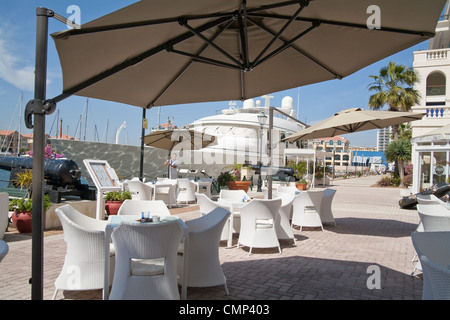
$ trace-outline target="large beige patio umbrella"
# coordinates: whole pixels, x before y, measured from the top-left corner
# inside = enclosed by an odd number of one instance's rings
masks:
[[[46,76],[48,17],[62,18],[47,8],[37,8],[35,88],[34,99],[28,102],[25,112],[26,127],[34,128],[33,193],[33,218],[34,242],[33,259],[39,267],[33,268],[33,297],[42,299],[42,279],[43,177],[45,117],[56,109],[56,103],[72,95],[77,95],[119,102],[146,108],[184,103],[232,100],[243,100],[269,93],[327,80],[343,78],[364,67],[390,55],[433,37],[436,25],[446,0],[309,0],[286,1],[264,0],[143,0],[71,30],[66,30],[52,35],[58,52],[63,74],[63,93],[49,100],[46,96]]]
[[[63,75],[63,94],[53,100],[57,101],[73,94],[145,107],[212,101],[243,100],[269,93],[332,79],[340,79],[368,65],[434,36],[436,25],[446,0],[309,0],[286,1],[264,0],[198,0],[194,1],[176,0],[143,0],[83,25],[78,29],[67,30],[52,34],[61,63]]]
[[[332,137],[338,135],[392,126],[407,122],[419,120],[423,118],[427,113],[402,112],[386,111],[377,111],[365,110],[361,108],[353,108],[344,110],[333,115],[333,116],[307,128],[291,135],[283,140],[284,141],[293,142],[301,140],[306,140],[327,137]]]

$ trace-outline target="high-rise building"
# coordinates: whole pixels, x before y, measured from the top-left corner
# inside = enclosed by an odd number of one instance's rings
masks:
[[[386,128],[382,128],[378,129],[377,138],[377,151],[386,151],[388,144],[391,142],[392,138],[392,127],[384,127]]]

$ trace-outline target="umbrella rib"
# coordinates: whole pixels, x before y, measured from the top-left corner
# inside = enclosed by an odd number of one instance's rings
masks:
[[[195,35],[207,43],[214,48],[223,55],[239,66],[242,67],[241,63],[234,58],[224,50],[214,43],[208,39],[199,32],[190,26],[188,24],[186,20],[187,19],[180,19],[180,25],[181,25],[187,29]],[[212,60],[214,59],[204,58],[206,60]]]
[[[280,38],[283,33],[291,24],[298,16],[301,12],[309,3],[309,2],[304,3],[300,2],[300,6],[297,10],[292,16],[283,26],[273,37],[266,46],[259,54],[255,59],[253,63],[254,65],[258,64],[258,62],[269,48],[273,45],[274,42]]]
[[[171,48],[167,48],[168,53],[169,52],[174,53],[186,56],[191,58],[196,62],[201,62],[213,65],[224,67],[241,70],[241,67],[233,64],[228,63],[213,59],[204,57],[198,55],[185,52]]]
[[[364,29],[368,29],[366,24],[359,24],[339,21],[335,21],[302,17],[297,17],[294,21],[307,22],[319,22],[322,24],[336,25],[341,26],[355,28]],[[435,33],[422,31],[393,28],[386,27],[382,27],[379,29],[370,29],[370,31],[379,31],[417,35],[425,37],[431,37],[435,36]],[[255,17],[263,18],[267,18],[287,20],[290,19],[290,16],[284,15],[271,14],[263,13],[252,13],[251,15]]]
[[[253,68],[259,65],[272,58],[283,51],[289,47],[296,41],[300,38],[307,34],[311,31],[318,27],[319,25],[318,23],[314,23],[313,25],[292,39],[288,41],[283,45],[279,47],[270,53],[268,54],[258,62],[254,62]]]
[[[186,32],[166,42],[148,50],[134,57],[130,58],[119,64],[92,77],[64,91],[64,92],[51,100],[55,102],[58,102],[100,81],[123,70],[140,62],[174,45],[182,42],[194,36],[191,32]],[[208,22],[195,29],[199,32],[210,29],[229,20],[229,16],[225,17],[222,17],[213,21]]]
[[[343,77],[324,64],[318,61],[292,43],[290,47],[306,57],[307,58],[312,61],[325,70],[330,73],[334,75],[337,79],[342,79]],[[256,20],[249,18],[250,21],[259,27],[263,30],[272,35],[275,35],[275,32],[266,27],[265,25]],[[286,43],[288,42],[284,37],[280,37],[280,40]]]

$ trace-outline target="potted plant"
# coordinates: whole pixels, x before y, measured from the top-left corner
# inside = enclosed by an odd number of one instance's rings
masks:
[[[16,229],[21,233],[28,233],[32,232],[32,197],[28,198],[14,198],[9,201],[9,210],[13,212],[11,219]],[[52,204],[50,200],[50,195],[46,194],[43,199],[44,213],[48,210]]]
[[[112,191],[105,194],[105,209],[108,215],[116,215],[123,202],[127,199],[132,199],[131,193],[128,191]]]
[[[243,190],[247,192],[251,184],[251,180],[247,180],[241,181],[240,176],[240,169],[242,168],[242,164],[236,164],[232,166],[233,171],[229,171],[223,172],[219,175],[218,179],[218,183],[221,188],[227,186],[229,190]]]
[[[304,179],[302,179],[297,182],[296,181],[296,186],[298,190],[307,190],[307,181]]]
[[[296,184],[297,189],[302,190],[306,190],[307,188],[307,182],[303,177],[304,175],[307,171],[307,163],[305,162],[297,162],[289,161],[288,166],[292,167],[294,171],[294,176],[299,180]]]
[[[32,170],[22,170],[16,174],[13,184],[21,189],[26,188],[27,192],[27,196],[23,198],[14,198],[9,201],[9,210],[14,212],[12,216],[11,215],[11,220],[16,228],[20,233],[28,233],[32,232],[32,199],[31,195],[32,179]],[[50,196],[47,193],[43,198],[44,214],[52,204],[50,200]]]

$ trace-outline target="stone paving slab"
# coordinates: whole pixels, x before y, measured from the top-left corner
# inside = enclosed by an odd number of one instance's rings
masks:
[[[380,188],[374,186],[380,175],[334,181],[331,187],[337,189],[332,206],[337,226],[324,225],[324,232],[317,228],[293,229],[297,241],[295,245],[290,241],[281,241],[282,254],[275,249],[254,249],[250,256],[247,247],[226,249],[226,243],[222,241],[219,251],[230,294],[226,296],[223,286],[204,288],[188,288],[188,300],[374,300],[420,300],[422,291],[422,276],[420,272],[410,277],[414,264],[412,260],[414,252],[410,236],[419,222],[417,211],[413,209],[406,210],[399,207],[400,191],[395,188]],[[28,282],[31,274],[31,236],[16,233],[11,227],[4,237],[10,248],[8,255],[0,263],[0,300],[31,300],[31,287]],[[44,299],[51,299],[54,292],[54,282],[62,267],[66,248],[61,231],[47,232],[44,241]],[[101,300],[101,290],[85,291],[60,291],[56,299],[83,300]],[[171,209],[172,213],[186,220],[200,216],[197,205]],[[237,234],[232,241],[237,243]],[[252,196],[260,196],[253,191]]]

